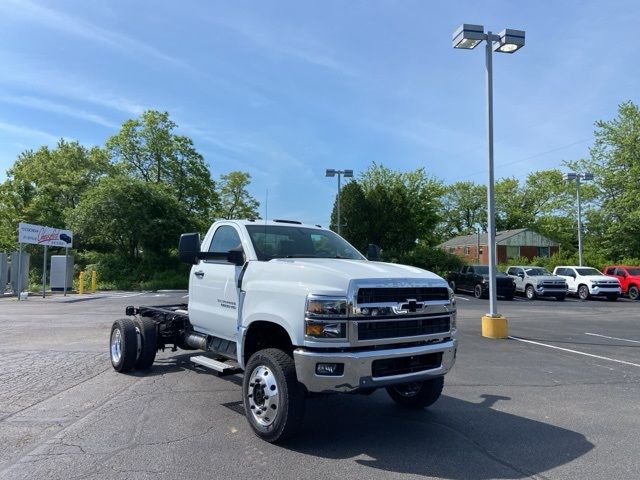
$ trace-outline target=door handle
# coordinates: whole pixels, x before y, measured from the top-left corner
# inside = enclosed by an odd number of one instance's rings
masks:
[[[204,276],[204,271],[200,270],[199,271],[195,271],[194,274],[196,277],[201,278]]]

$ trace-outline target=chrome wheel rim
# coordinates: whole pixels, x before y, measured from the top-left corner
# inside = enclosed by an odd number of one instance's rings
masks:
[[[267,366],[261,365],[253,370],[249,378],[247,389],[245,393],[247,397],[250,410],[254,420],[260,425],[265,427],[270,425],[276,420],[280,406],[279,388],[274,374]]]
[[[639,293],[638,288],[634,287],[633,286],[630,290],[629,288],[629,295],[632,300],[636,300],[638,297]]]
[[[114,364],[119,364],[122,354],[122,335],[120,329],[116,327],[113,331],[111,335],[111,343],[110,341],[111,346],[110,351],[111,349],[111,359]]]
[[[396,392],[402,396],[407,398],[414,397],[420,391],[421,385],[420,383],[414,383],[410,383],[399,385],[393,387]]]
[[[582,299],[586,299],[588,295],[587,288],[585,287],[581,287],[579,290],[579,297]]]
[[[526,291],[526,295],[528,299],[533,299],[534,295],[534,292],[532,287],[528,287]]]
[[[474,293],[477,298],[481,298],[482,294],[482,290],[481,286],[477,285],[476,286],[474,292]]]

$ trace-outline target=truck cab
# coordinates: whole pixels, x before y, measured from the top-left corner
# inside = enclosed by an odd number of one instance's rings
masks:
[[[265,440],[275,442],[293,434],[300,427],[305,395],[312,393],[368,393],[384,387],[395,402],[415,408],[427,407],[438,399],[444,385],[443,377],[454,365],[457,347],[456,307],[454,295],[444,279],[430,272],[414,267],[388,263],[366,258],[342,238],[330,230],[293,221],[247,221],[215,221],[201,242],[197,234],[182,235],[179,251],[181,259],[191,264],[188,306],[128,307],[135,326],[143,337],[146,327],[140,319],[152,317],[157,326],[154,348],[173,342],[175,348],[202,349],[212,358],[196,357],[195,363],[225,370],[214,362],[233,363],[244,375],[242,394],[248,421],[256,434]],[[114,325],[115,330],[123,339],[125,327]],[[111,355],[114,368],[122,367]],[[129,368],[135,367],[135,360],[130,360]]]

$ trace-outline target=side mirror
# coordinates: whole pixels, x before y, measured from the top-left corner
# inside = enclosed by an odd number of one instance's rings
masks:
[[[521,272],[517,274],[519,275],[518,276],[523,279],[524,279],[525,275],[525,274]]]
[[[380,260],[381,248],[378,246],[374,244],[369,244],[367,250],[367,259],[373,261],[378,261]]]
[[[194,265],[198,263],[198,254],[200,251],[200,237],[199,233],[187,233],[180,236],[178,251],[180,261],[189,264]]]
[[[239,250],[230,250],[227,255],[227,261],[237,266],[243,266],[245,262],[245,258],[244,253],[241,249]]]

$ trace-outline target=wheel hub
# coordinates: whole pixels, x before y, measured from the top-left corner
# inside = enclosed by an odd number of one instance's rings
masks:
[[[279,388],[275,377],[270,369],[266,366],[262,365],[255,368],[249,378],[249,382],[246,393],[248,400],[249,407],[254,419],[259,425],[268,426],[274,422],[278,414],[279,402]]]
[[[122,353],[122,335],[120,330],[121,329],[117,328],[113,330],[111,337],[111,355],[112,361],[117,365],[120,361]]]

